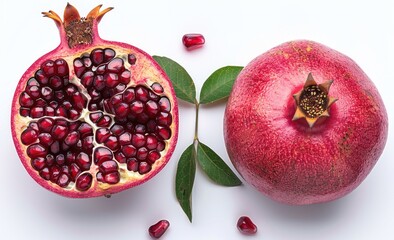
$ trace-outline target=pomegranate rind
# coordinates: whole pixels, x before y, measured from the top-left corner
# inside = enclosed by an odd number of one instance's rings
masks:
[[[267,196],[279,202],[294,205],[300,205],[326,202],[345,196],[359,185],[373,168],[382,153],[386,143],[388,132],[388,118],[384,104],[374,84],[356,63],[348,57],[330,48],[312,41],[300,40],[282,44],[255,58],[241,72],[235,82],[226,107],[224,121],[224,138],[229,157],[237,170],[248,183]],[[310,128],[304,119],[292,121],[296,106],[292,96],[301,90],[309,73],[313,74],[314,78],[319,84],[327,80],[333,80],[329,94],[339,99],[330,108],[330,116],[323,119]]]
[[[46,54],[34,62],[22,76],[16,88],[12,102],[11,117],[11,125],[12,135],[15,147],[21,161],[26,170],[33,179],[43,187],[51,191],[67,197],[78,198],[84,198],[101,196],[116,193],[141,184],[147,181],[153,177],[164,168],[170,159],[177,143],[178,135],[178,105],[174,89],[171,82],[165,73],[152,57],[140,49],[128,44],[111,41],[101,40],[98,36],[97,29],[93,28],[96,33],[93,45],[82,45],[71,49],[63,42],[54,50]],[[170,101],[171,105],[172,123],[170,127],[172,134],[170,138],[166,141],[166,147],[161,153],[161,158],[152,165],[152,170],[148,173],[141,175],[124,171],[120,171],[121,177],[121,181],[116,184],[99,183],[95,180],[88,191],[77,191],[73,185],[61,189],[57,184],[47,181],[40,177],[37,171],[33,169],[30,163],[30,158],[26,155],[27,146],[22,143],[20,139],[21,134],[28,124],[31,118],[27,117],[22,117],[19,113],[20,106],[19,99],[19,95],[23,92],[27,82],[34,74],[43,62],[48,59],[54,60],[60,58],[66,60],[70,68],[70,79],[74,79],[75,75],[71,67],[74,58],[78,57],[83,53],[90,52],[96,48],[109,48],[116,49],[117,54],[134,54],[139,62],[128,69],[132,72],[132,77],[128,86],[134,86],[140,84],[147,86],[157,82],[165,89],[166,95]],[[92,175],[95,176],[95,172],[91,171]]]

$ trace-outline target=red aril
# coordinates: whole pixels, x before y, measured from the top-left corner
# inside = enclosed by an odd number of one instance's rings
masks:
[[[237,223],[237,227],[240,232],[247,235],[252,235],[256,233],[257,231],[257,227],[252,221],[249,217],[245,216],[241,216],[238,220]]]
[[[310,41],[294,41],[280,45],[257,57],[242,70],[234,84],[226,109],[224,121],[224,137],[229,156],[235,167],[247,182],[272,199],[289,204],[308,204],[324,202],[336,199],[345,195],[353,190],[364,180],[379,158],[385,146],[388,130],[388,119],[384,104],[375,86],[355,62],[346,56],[321,44]]]
[[[164,72],[150,56],[136,47],[124,43],[102,40],[98,34],[98,24],[102,18],[111,8],[101,10],[101,5],[97,6],[85,17],[81,17],[76,9],[69,4],[65,9],[63,21],[54,11],[44,12],[44,16],[53,19],[59,29],[61,42],[57,48],[41,57],[24,73],[17,86],[13,100],[11,121],[13,138],[17,152],[24,166],[33,179],[47,189],[64,196],[83,198],[87,197],[106,196],[143,183],[158,173],[168,162],[176,145],[178,133],[178,107],[172,84]]]
[[[201,34],[197,34],[193,33],[195,34],[185,34],[182,38],[183,45],[188,49],[190,50],[195,49],[200,47],[205,43],[205,39],[203,35]]]
[[[161,220],[159,221],[153,225],[149,227],[148,232],[151,237],[159,239],[157,238],[159,238],[164,234],[169,227],[170,225],[169,221],[165,220]]]

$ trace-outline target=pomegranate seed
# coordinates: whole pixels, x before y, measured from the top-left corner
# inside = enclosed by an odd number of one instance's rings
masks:
[[[32,144],[34,145],[30,145],[27,149],[27,153],[30,158],[46,157],[45,156],[47,155],[47,151],[45,147],[44,147],[40,144]]]
[[[76,188],[80,191],[86,191],[91,187],[93,178],[91,174],[89,173],[83,173],[77,178],[76,183]]]
[[[70,174],[73,181],[75,181],[76,177],[81,173],[81,171],[79,167],[76,163],[72,163],[70,166]]]
[[[107,48],[105,49],[104,50],[104,61],[106,61],[106,62],[114,58],[116,53],[115,52],[113,49]]]
[[[59,167],[55,165],[50,168],[51,176],[50,180],[55,183],[55,181],[56,183],[60,175],[61,171]]]
[[[42,62],[41,68],[46,76],[51,76],[55,74],[55,63],[51,60],[46,60],[43,64]]]
[[[44,168],[46,164],[45,158],[41,157],[33,159],[32,158],[31,164],[34,169],[38,171]]]
[[[113,160],[109,160],[104,162],[100,165],[99,170],[104,174],[110,173],[112,172],[116,172],[118,169],[118,164]]]
[[[144,134],[146,132],[146,128],[145,125],[139,124],[138,123],[135,127],[135,133],[139,133]]]
[[[82,61],[84,66],[86,69],[90,69],[92,66],[93,65],[91,60],[88,56],[84,56],[83,58],[82,56]]]
[[[148,162],[151,164],[152,164],[157,160],[159,159],[161,155],[157,151],[153,150],[149,152],[147,158]]]
[[[100,165],[103,162],[113,159],[113,152],[108,149],[103,147],[99,147],[95,149],[94,154],[94,162],[96,165]]]
[[[60,150],[60,145],[58,141],[56,141],[52,143],[50,147],[50,151],[55,154],[57,154]]]
[[[39,174],[44,180],[49,180],[51,176],[50,173],[49,169],[46,167],[42,169]]]
[[[110,135],[111,135],[110,131],[106,128],[99,128],[96,132],[96,140],[98,143],[102,143],[107,140]]]
[[[161,237],[166,231],[169,227],[170,225],[169,221],[165,220],[160,220],[155,224],[149,227],[148,231],[150,236],[157,239]]]
[[[158,136],[159,136],[164,140],[168,140],[171,136],[171,130],[167,127],[161,126],[157,126],[157,132]]]
[[[34,78],[30,78],[27,82],[26,86],[35,86],[39,87],[40,85],[41,84],[37,81],[38,80]]]
[[[70,110],[72,107],[72,106],[71,102],[67,101],[64,101],[62,104],[62,105],[66,110]]]
[[[85,137],[82,141],[82,146],[84,147],[82,147],[84,151],[91,153],[91,149],[94,147],[93,144],[93,136],[89,136]]]
[[[237,227],[241,233],[249,235],[255,234],[257,232],[257,228],[255,224],[253,223],[249,217],[245,216],[241,216],[238,221],[237,223]]]
[[[92,50],[92,52],[90,54],[90,59],[91,59],[94,66],[97,66],[101,64],[104,60],[104,54],[103,49],[100,49],[99,48]]]
[[[143,102],[144,102],[148,101],[149,97],[148,89],[145,89],[147,88],[140,86],[138,86],[135,88],[136,98],[137,99]]]
[[[26,94],[27,92],[30,97],[31,95],[31,98],[35,99],[39,97],[40,95],[40,90],[38,86],[34,85],[26,87]]]
[[[47,76],[45,76],[44,72],[40,69],[35,72],[35,76],[34,76],[37,81],[41,84],[46,85],[48,83],[48,79]]]
[[[110,72],[115,73],[119,73],[123,71],[124,69],[124,64],[123,59],[119,58],[113,58],[107,65],[107,70]]]
[[[65,96],[63,92],[64,91],[55,91],[55,99],[61,101],[65,98]],[[55,104],[57,105],[52,105],[50,106],[54,106],[55,109],[58,105],[58,104],[59,103],[55,102],[51,104]]]
[[[160,112],[156,119],[157,124],[164,126],[170,126],[172,122],[172,117],[171,113],[165,112]]]
[[[113,125],[110,130],[111,130],[111,131],[114,135],[118,136],[124,133],[124,127],[121,125]]]
[[[153,120],[149,120],[151,121],[148,121],[146,125],[147,125],[147,131],[150,132],[155,132],[156,128],[156,126],[157,126],[155,121]]]
[[[185,34],[182,38],[183,45],[187,48],[189,49],[193,49],[197,48],[201,46],[205,43],[205,39],[203,35],[201,34]]]
[[[104,114],[101,112],[94,112],[96,113],[91,113],[89,116],[91,121],[95,123],[97,123],[97,122]]]
[[[73,131],[68,134],[64,140],[64,143],[68,145],[69,146],[71,146],[75,144],[79,141],[79,133],[77,131]]]
[[[102,75],[103,74],[106,72],[106,64],[101,64],[103,65],[99,65],[96,70],[96,74]]]
[[[159,96],[153,92],[151,91],[149,91],[149,97],[150,99],[155,101],[156,102],[159,100],[160,96]]]
[[[128,88],[128,90],[127,88],[123,94],[123,101],[126,103],[131,103],[135,98],[135,90],[132,88]]]
[[[135,101],[131,103],[130,106],[130,111],[134,114],[138,114],[143,112],[144,108],[144,106],[142,102],[140,101]]]
[[[115,159],[120,163],[126,163],[126,158],[124,154],[120,151],[117,152],[113,155],[115,155]]]
[[[112,121],[112,118],[110,117],[111,116],[105,115],[97,122],[97,126],[100,127],[109,127]]]
[[[144,113],[140,113],[142,114],[138,114],[137,117],[137,121],[141,123],[145,124],[149,121],[149,117],[148,114]]]
[[[124,70],[120,75],[120,79],[119,79],[121,83],[126,84],[126,85],[130,82],[131,78],[131,72],[127,70]]]
[[[35,130],[31,128],[28,128],[24,130],[21,135],[21,140],[24,145],[29,145],[33,143],[37,140],[38,136],[36,131]]]
[[[32,108],[30,112],[30,116],[33,118],[39,118],[44,116],[44,108],[42,107],[35,107],[33,108]]]
[[[98,75],[94,77],[93,85],[95,89],[99,91],[103,90],[106,86],[105,84],[105,80],[103,76],[102,75]]]
[[[60,125],[55,125],[52,130],[52,135],[54,138],[55,139],[59,140],[64,138],[68,133],[68,131],[67,127]]]
[[[28,124],[30,125],[27,127],[34,129],[35,131],[39,131],[38,123],[36,122],[32,122]]]
[[[127,169],[130,171],[136,172],[138,170],[139,166],[139,164],[136,158],[129,158],[131,159],[127,159]]]
[[[137,149],[132,145],[125,145],[122,147],[122,151],[125,157],[132,157],[136,155]]]
[[[57,59],[55,62],[55,66],[57,74],[62,77],[64,76],[68,76],[69,72],[69,70],[67,62],[63,59]]]
[[[95,75],[94,74],[92,71],[88,71],[86,72],[82,75],[81,80],[82,86],[83,84],[86,88],[90,88],[93,84],[94,79]]]
[[[51,154],[49,154],[45,157],[46,161],[46,165],[50,167],[51,166],[55,163],[55,159],[53,155]]]
[[[109,184],[115,184],[119,182],[120,180],[120,176],[118,172],[111,172],[113,173],[109,173],[105,175],[104,176],[104,181]]]
[[[57,183],[59,186],[64,188],[67,187],[70,181],[70,179],[69,175],[68,175],[64,173],[62,175],[61,173],[59,177],[58,178]]]
[[[47,106],[45,108],[45,115],[48,116],[55,116],[55,112],[54,108]]]
[[[133,145],[138,148],[144,146],[146,142],[145,136],[142,134],[137,133],[132,136],[132,145]]]
[[[109,136],[105,142],[104,141],[105,146],[112,150],[117,150],[119,147],[118,139],[114,136]]]
[[[119,143],[122,145],[126,145],[131,143],[132,136],[129,132],[125,132],[119,136]]]
[[[171,108],[171,105],[169,99],[167,97],[163,97],[159,100],[159,104],[161,111],[170,112]]]
[[[154,101],[150,100],[146,102],[146,110],[147,114],[151,117],[154,117],[159,111],[159,107],[157,103]]]
[[[136,62],[136,56],[133,54],[128,54],[128,62],[130,65],[134,65]]]
[[[82,152],[78,154],[75,160],[75,161],[82,170],[89,170],[89,169],[91,165],[91,160],[88,154]]]
[[[83,96],[80,92],[76,92],[76,93],[72,95],[72,99],[74,104],[73,105],[76,109],[81,110],[85,107],[85,100]]]
[[[156,82],[157,83],[153,83],[151,86],[152,90],[156,93],[160,93],[159,94],[164,92],[164,90],[162,86],[158,83]]]
[[[47,147],[51,145],[53,142],[52,135],[48,133],[40,133],[38,136],[39,141],[42,145]]]
[[[84,137],[88,135],[93,135],[93,130],[91,126],[87,123],[83,122],[78,128],[78,132],[80,133],[81,137]]]
[[[63,165],[65,162],[65,158],[63,154],[58,154],[55,159],[56,163],[59,165]]]
[[[24,92],[22,92],[21,96],[20,94],[19,102],[22,107],[30,107],[34,105],[34,100],[30,97],[28,93]]]
[[[144,147],[142,147],[137,150],[137,154],[136,156],[138,160],[144,160],[146,159],[148,155],[148,150]]]
[[[56,110],[56,116],[63,117],[67,117],[67,109],[63,106],[59,106]]]
[[[166,145],[164,141],[158,141],[158,143],[157,148],[156,148],[159,152],[164,150]]]
[[[63,165],[62,167],[61,165],[61,172],[67,174],[71,173],[70,172],[70,170],[68,166],[67,165]]]
[[[129,111],[129,107],[127,103],[119,103],[115,108],[115,113],[117,117],[123,117],[127,116],[127,115]]]
[[[151,165],[146,162],[140,162],[138,168],[138,172],[141,174],[145,174],[149,172],[152,168]]]
[[[49,83],[52,88],[56,90],[59,90],[63,85],[63,80],[58,76],[53,76],[49,78]]]
[[[152,149],[156,149],[158,142],[156,137],[152,135],[147,135],[146,138],[146,145],[145,145],[147,149],[152,150]]]

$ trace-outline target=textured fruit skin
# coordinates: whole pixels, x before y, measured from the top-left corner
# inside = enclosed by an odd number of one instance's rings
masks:
[[[330,201],[342,197],[357,187],[366,177],[376,163],[385,146],[388,130],[388,117],[380,95],[372,82],[356,63],[346,56],[321,44],[312,41],[298,40],[280,45],[257,57],[245,67],[236,80],[226,108],[224,120],[224,137],[228,154],[235,167],[245,180],[262,193],[277,201],[293,205],[303,205]],[[334,80],[328,94],[339,99],[329,109],[330,117],[320,120],[310,129],[305,120],[292,121],[296,106],[292,95],[301,90],[309,73],[312,73],[317,83],[321,83],[327,80]]]
[[[58,47],[39,58],[27,69],[19,81],[13,97],[11,111],[11,128],[14,144],[19,157],[28,174],[40,185],[46,189],[66,197],[75,198],[84,198],[97,197],[105,195],[107,196],[136,186],[142,184],[152,178],[161,171],[170,159],[177,143],[178,135],[178,105],[174,90],[170,80],[162,69],[151,56],[142,50],[134,46],[124,43],[104,40],[100,38],[97,27],[98,23],[95,19],[92,27],[93,35],[93,44],[87,45],[80,45],[73,48],[69,48],[65,39],[65,33],[63,28],[59,28],[61,42]],[[143,176],[132,178],[122,180],[119,184],[114,185],[102,184],[95,182],[89,190],[83,192],[79,191],[71,191],[66,188],[61,188],[52,182],[44,180],[32,167],[30,163],[30,159],[26,153],[27,146],[22,143],[20,137],[22,132],[26,126],[26,119],[20,117],[19,110],[20,109],[19,96],[24,89],[29,78],[33,76],[35,72],[45,60],[62,58],[71,64],[74,58],[78,57],[83,53],[90,52],[96,48],[110,48],[115,49],[119,53],[133,53],[137,58],[139,63],[131,71],[133,75],[132,82],[134,85],[145,84],[147,79],[160,79],[162,86],[165,88],[171,103],[173,115],[173,125],[170,127],[173,133],[169,141],[167,149],[163,153],[164,157],[157,161],[156,168]],[[75,73],[70,64],[70,79],[75,78]]]

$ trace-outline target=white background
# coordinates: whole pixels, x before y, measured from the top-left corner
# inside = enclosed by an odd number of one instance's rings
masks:
[[[84,15],[99,3],[116,8],[104,17],[100,25],[101,36],[106,39],[126,42],[139,47],[151,54],[167,56],[177,61],[186,68],[195,81],[198,92],[206,78],[215,70],[226,65],[245,65],[256,56],[283,42],[296,39],[309,39],[323,43],[353,58],[376,84],[386,105],[390,120],[389,138],[384,152],[376,166],[361,186],[344,198],[330,203],[307,206],[288,206],[274,202],[257,192],[246,184],[240,187],[228,188],[215,185],[198,169],[193,192],[193,224],[189,223],[178,204],[174,192],[174,180],[176,165],[181,153],[193,141],[194,107],[184,103],[180,103],[180,130],[179,141],[171,162],[157,177],[143,185],[107,198],[77,200],[64,198],[42,188],[30,178],[19,161],[12,142],[9,120],[12,96],[17,82],[26,69],[40,56],[56,47],[59,41],[56,25],[49,19],[41,17],[41,11],[55,10],[61,17],[67,1],[7,1],[1,0],[0,53],[1,68],[0,167],[0,235],[2,239],[149,239],[147,228],[160,219],[169,219],[171,226],[162,239],[224,239],[311,240],[394,239],[394,152],[393,148],[394,104],[394,5],[388,1],[342,1],[338,0],[322,1],[231,1],[227,0],[193,1],[176,0],[168,1],[89,1],[75,0],[71,2]],[[222,131],[222,122],[225,102],[201,108],[199,136],[202,142],[211,147],[231,165],[226,154]],[[189,52],[184,49],[181,40],[182,35],[191,32],[204,33],[207,42],[203,48]],[[259,227],[257,236],[248,237],[240,234],[236,228],[236,221],[242,215],[249,215]]]

